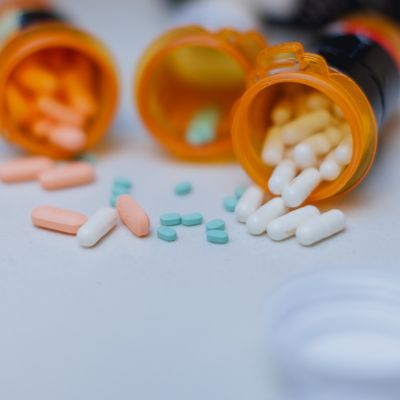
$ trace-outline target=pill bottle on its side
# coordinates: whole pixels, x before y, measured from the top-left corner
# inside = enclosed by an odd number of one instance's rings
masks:
[[[27,108],[26,102],[18,96],[14,103],[7,101],[7,91],[10,84],[14,85],[16,71],[21,65],[46,61],[53,62],[57,79],[69,68],[74,68],[77,89],[90,81],[90,90],[94,105],[92,112],[86,123],[82,128],[86,135],[86,141],[84,147],[80,151],[90,148],[101,139],[106,132],[115,114],[118,100],[118,81],[116,69],[113,59],[107,48],[97,39],[89,33],[75,27],[67,21],[45,1],[35,0],[22,0],[20,1],[4,1],[0,7],[0,128],[6,139],[31,153],[41,154],[56,158],[68,158],[74,156],[76,152],[56,145],[41,137],[36,137],[26,128],[27,120],[17,124],[13,117],[21,112],[17,107]],[[31,119],[38,118],[33,99],[36,94],[25,92]]]
[[[314,53],[305,52],[301,44],[294,42],[284,43],[264,50],[259,54],[257,66],[249,77],[247,90],[240,100],[235,110],[232,132],[233,144],[237,158],[252,179],[259,185],[268,191],[267,183],[273,169],[265,165],[261,158],[261,150],[266,131],[271,125],[270,114],[280,88],[294,86],[312,88],[330,98],[341,110],[351,130],[353,141],[353,155],[350,163],[339,178],[334,181],[321,184],[309,198],[308,202],[316,202],[348,191],[356,187],[367,174],[374,160],[378,141],[378,131],[395,108],[398,99],[400,78],[400,30],[398,26],[384,17],[373,15],[355,15],[334,24],[327,29],[318,46],[318,52]]]
[[[204,161],[232,156],[231,137],[230,133],[232,109],[235,103],[245,90],[247,76],[254,67],[257,54],[267,46],[266,41],[255,31],[241,32],[234,29],[222,29],[218,31],[211,31],[199,26],[190,25],[176,28],[162,35],[149,46],[142,57],[137,70],[134,95],[140,115],[151,134],[168,150],[175,155],[190,160]],[[188,125],[196,112],[210,105],[218,108],[220,113],[215,140],[200,146],[195,146],[184,139]]]

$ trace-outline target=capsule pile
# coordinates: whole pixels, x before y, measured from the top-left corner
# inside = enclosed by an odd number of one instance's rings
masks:
[[[8,114],[11,122],[16,128],[30,139],[40,143],[47,143],[71,154],[79,152],[86,146],[87,140],[86,132],[97,111],[95,85],[96,69],[93,63],[78,52],[66,49],[47,49],[36,53],[23,60],[16,68],[7,84],[5,96]]]

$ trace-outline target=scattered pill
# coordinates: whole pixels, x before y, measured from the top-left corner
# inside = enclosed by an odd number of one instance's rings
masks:
[[[332,119],[330,114],[327,110],[323,109],[319,109],[299,117],[283,126],[282,129],[282,138],[285,144],[292,145],[296,144],[307,137],[316,132],[326,128],[330,124]]]
[[[235,196],[239,201],[240,199],[243,195],[246,190],[246,188],[244,187],[237,187],[235,190]]]
[[[227,244],[229,241],[229,237],[226,231],[222,230],[208,230],[207,233],[207,238],[208,242],[215,244]]]
[[[290,160],[283,160],[275,169],[272,174],[269,180],[268,185],[269,189],[273,194],[277,195],[281,195],[285,187],[295,178],[296,174],[296,166],[294,162]]]
[[[176,230],[170,227],[162,226],[158,228],[157,233],[158,238],[164,241],[171,242],[173,242],[177,240],[177,234]]]
[[[45,171],[40,174],[39,179],[42,188],[49,190],[56,190],[90,184],[95,180],[95,170],[92,164],[84,162],[71,162],[70,164]]]
[[[341,124],[339,127],[331,126],[326,129],[323,133],[326,136],[330,143],[330,149],[331,149],[337,146],[341,141],[343,137],[343,133],[342,130],[345,129],[344,124]]]
[[[87,137],[85,133],[79,128],[71,126],[57,126],[49,132],[48,138],[51,143],[64,150],[74,153],[81,151],[85,146],[87,141]]]
[[[175,194],[179,196],[184,196],[192,192],[193,188],[192,184],[189,182],[181,182],[175,186]]]
[[[333,112],[336,117],[340,119],[344,119],[344,114],[340,107],[338,105],[334,104],[333,107]]]
[[[25,88],[34,92],[41,93],[52,93],[57,90],[59,82],[54,74],[43,66],[32,62],[27,61],[22,65],[18,67],[16,72],[17,78],[20,84]]]
[[[275,126],[270,128],[267,133],[265,139],[262,152],[262,159],[265,164],[270,166],[274,166],[278,164],[283,159],[284,155],[284,150],[285,150],[281,135],[281,129]]]
[[[225,230],[225,221],[221,219],[215,219],[210,221],[209,221],[206,226],[206,230]]]
[[[297,229],[296,235],[299,243],[305,246],[309,246],[334,235],[344,230],[346,225],[344,213],[339,210],[333,210],[314,217],[300,225]]]
[[[309,94],[306,99],[306,103],[307,107],[311,110],[316,110],[322,108],[328,109],[331,105],[331,102],[328,97],[320,93],[318,93],[314,92],[314,93]]]
[[[129,191],[132,189],[132,183],[129,179],[122,177],[118,177],[114,179],[113,183],[113,187],[116,188],[121,188],[125,189]]]
[[[78,232],[79,228],[87,221],[87,217],[81,213],[45,205],[36,207],[32,210],[31,215],[32,222],[34,226],[41,228],[74,235]]]
[[[145,237],[149,235],[150,229],[150,221],[148,216],[144,209],[129,195],[123,195],[118,198],[117,203],[117,209],[119,216],[124,224],[125,224],[132,233],[138,237]]]
[[[297,230],[298,226],[315,216],[320,214],[319,210],[313,206],[307,206],[302,208],[295,210],[272,221],[268,224],[267,229],[267,233],[270,238],[275,241],[281,241],[286,239],[295,235]]]
[[[192,213],[190,214],[186,214],[182,216],[182,225],[187,226],[192,226],[201,225],[203,222],[203,218],[202,214],[198,213]]]
[[[181,224],[182,223],[182,219],[180,214],[176,213],[167,213],[160,216],[160,224],[163,226],[177,226]]]
[[[118,219],[117,212],[113,208],[105,207],[99,210],[92,216],[88,220],[77,232],[77,236],[79,244],[83,247],[93,247],[117,225]]]
[[[282,197],[286,205],[291,208],[300,207],[310,195],[318,186],[321,182],[321,177],[318,170],[314,168],[308,168],[303,171],[285,188],[283,192]]]
[[[19,182],[30,181],[38,179],[40,174],[48,170],[50,170],[55,167],[55,162],[49,158],[41,156],[33,156],[29,157],[18,158],[7,162],[0,165],[0,181],[7,183],[15,183]]]
[[[267,227],[270,222],[275,219],[283,215],[288,211],[283,201],[280,197],[278,197],[271,200],[262,206],[249,216],[246,223],[247,228],[249,233],[253,235],[260,235],[266,232]]]
[[[242,223],[246,223],[248,217],[258,209],[261,205],[264,199],[264,193],[260,187],[256,186],[250,186],[243,195],[237,204],[235,211],[236,219]]]
[[[229,197],[225,197],[223,201],[224,209],[229,212],[235,212],[235,211],[238,201],[237,197],[227,196]]]
[[[291,119],[293,111],[291,105],[290,101],[289,101],[285,99],[278,102],[273,109],[271,113],[271,118],[272,122],[276,125],[282,125],[286,123]]]

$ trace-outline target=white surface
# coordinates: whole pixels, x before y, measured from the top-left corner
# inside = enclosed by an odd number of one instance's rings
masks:
[[[385,269],[399,266],[399,186],[400,120],[391,124],[384,135],[377,162],[365,183],[353,193],[322,206],[340,208],[347,213],[349,227],[345,233],[312,248],[302,248],[293,240],[276,244],[266,237],[253,238],[222,207],[222,199],[248,180],[237,165],[204,165],[184,164],[170,158],[145,134],[133,114],[130,96],[132,71],[139,53],[166,21],[165,12],[154,3],[124,0],[113,2],[114,10],[95,0],[65,0],[67,7],[80,23],[95,32],[113,47],[121,68],[124,94],[120,113],[112,133],[95,152],[99,158],[97,184],[88,187],[53,193],[43,192],[37,183],[0,187],[1,223],[0,242],[0,398],[10,400],[60,400],[203,399],[255,400],[276,399],[263,352],[260,315],[264,296],[283,279],[315,268],[331,268],[338,265]],[[188,212],[201,211],[206,219],[224,217],[232,241],[227,247],[206,243],[204,227],[178,228],[179,240],[173,244],[158,241],[154,232],[149,239],[139,240],[122,226],[94,249],[86,250],[79,247],[75,238],[32,228],[29,217],[31,208],[44,202],[90,214],[108,203],[113,178],[118,175],[129,176],[134,182],[133,195],[147,208],[156,229],[159,214],[168,211]],[[188,197],[178,198],[173,195],[174,184],[182,180],[191,180],[196,190]],[[5,160],[16,154],[11,146],[1,144],[0,159]]]

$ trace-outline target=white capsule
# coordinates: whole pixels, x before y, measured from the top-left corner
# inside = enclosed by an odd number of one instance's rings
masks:
[[[323,161],[320,166],[319,171],[322,179],[326,181],[333,181],[337,179],[339,177],[343,170],[343,166],[339,165],[336,160],[335,154],[335,150],[334,150],[328,154]]]
[[[312,93],[308,95],[306,99],[306,103],[307,107],[311,110],[315,110],[323,108],[327,109],[331,106],[331,102],[329,98],[326,96],[320,93]]]
[[[329,141],[330,145],[330,149],[328,151],[333,148],[337,146],[340,143],[344,136],[342,130],[343,129],[345,124],[341,124],[339,127],[331,126],[326,129],[323,133]]]
[[[296,175],[296,165],[292,160],[286,159],[279,163],[278,166],[274,170],[269,180],[268,185],[270,192],[276,195],[281,195],[285,187],[293,180]]]
[[[282,127],[282,138],[285,144],[289,145],[293,145],[298,143],[305,138],[316,132],[326,128],[330,124],[332,120],[331,114],[327,110],[323,109],[319,109],[308,113],[293,120]]]
[[[316,168],[307,168],[299,175],[287,186],[285,188],[283,192],[282,197],[286,205],[291,208],[295,208],[300,206],[310,195],[318,186],[321,182],[321,178],[319,172]]]
[[[91,217],[88,220],[78,231],[77,236],[79,242],[81,246],[86,247],[91,247],[98,243],[100,240],[116,226],[118,219],[116,210],[112,208],[108,207],[104,207],[99,210]]]
[[[350,135],[346,135],[346,136],[341,142],[338,146],[335,151],[335,158],[338,163],[339,164],[343,166],[347,165],[351,162],[353,149],[353,143],[352,136]]]
[[[260,235],[266,232],[266,228],[271,221],[283,215],[288,211],[284,204],[283,200],[279,197],[278,197],[271,200],[267,203],[262,206],[252,214],[248,217],[246,225],[249,233],[253,235]]]
[[[307,168],[316,166],[318,160],[316,155],[312,148],[309,144],[305,143],[300,143],[294,147],[293,152],[293,157],[296,164],[300,169],[305,169]]]
[[[281,129],[278,127],[272,127],[267,132],[263,147],[262,154],[262,159],[264,163],[270,166],[274,166],[278,164],[283,158],[284,154],[284,144],[281,137]]]
[[[316,216],[305,222],[299,226],[296,232],[296,236],[299,243],[305,246],[311,245],[336,234],[344,230],[346,225],[344,213],[339,210],[332,210],[319,216]]]
[[[271,118],[272,122],[276,125],[282,125],[286,123],[291,119],[293,111],[291,105],[291,103],[287,100],[285,99],[278,102],[273,109],[271,113]]]
[[[311,218],[316,216],[320,214],[318,208],[311,206],[307,206],[293,211],[270,222],[267,227],[267,232],[269,236],[272,240],[279,241],[286,239],[295,235],[298,226],[305,222]]]
[[[239,201],[236,206],[235,213],[237,220],[242,223],[246,223],[248,217],[258,209],[261,205],[264,199],[264,193],[259,187],[255,186],[250,186],[244,193]]]

